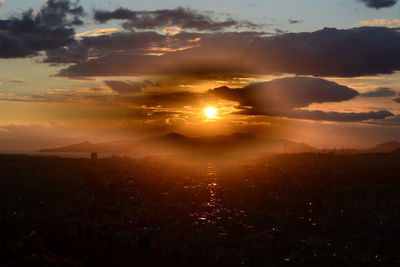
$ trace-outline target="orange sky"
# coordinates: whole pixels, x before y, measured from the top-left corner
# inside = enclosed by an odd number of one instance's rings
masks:
[[[17,15],[3,22],[0,59],[0,150],[35,149],[51,145],[62,145],[77,141],[101,141],[121,139],[134,139],[176,131],[189,136],[199,136],[248,132],[264,138],[284,138],[306,142],[316,147],[336,146],[366,147],[382,141],[398,139],[400,131],[400,57],[397,42],[400,46],[400,33],[390,25],[397,22],[389,19],[377,21],[366,20],[344,29],[327,28],[303,33],[268,32],[265,24],[244,19],[214,16],[201,10],[178,8],[146,12],[127,9],[128,14],[140,18],[121,17],[114,11],[94,11],[85,17],[77,5],[57,6],[57,1],[51,1],[28,16],[40,31],[17,32],[13,27],[22,21]],[[219,116],[209,119],[203,112],[208,105],[216,108]],[[32,45],[31,38],[44,39],[40,34],[49,30],[51,38],[45,42]],[[59,11],[60,21],[50,21],[46,14]],[[60,28],[65,29],[64,36],[57,37],[53,31]]]

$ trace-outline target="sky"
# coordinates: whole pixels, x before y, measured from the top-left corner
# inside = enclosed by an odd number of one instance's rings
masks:
[[[240,132],[253,133],[261,138],[286,139],[304,142],[316,147],[368,147],[387,140],[400,140],[400,4],[395,0],[319,0],[207,1],[133,1],[3,0],[0,4],[0,151],[31,150],[89,140],[93,142],[134,139],[175,132],[190,136],[208,136]],[[208,117],[204,110],[208,107],[214,107],[217,115]]]

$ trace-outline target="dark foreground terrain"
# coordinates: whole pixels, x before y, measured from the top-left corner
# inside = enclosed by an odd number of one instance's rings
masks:
[[[392,266],[400,264],[400,156],[384,154],[345,155],[298,154],[266,157],[245,161],[221,162],[201,160],[196,163],[185,162],[176,158],[150,158],[135,160],[124,158],[102,159],[96,160],[0,155],[0,266],[286,266]]]

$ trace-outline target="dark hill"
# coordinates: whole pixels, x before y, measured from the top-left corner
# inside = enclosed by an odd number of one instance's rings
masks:
[[[148,138],[135,141],[120,141],[106,142],[94,144],[89,142],[85,142],[56,148],[46,149],[40,150],[40,152],[84,152],[88,153],[92,152],[107,153],[133,153],[156,152],[173,151],[175,150],[184,152],[217,153],[222,152],[222,153],[234,151],[243,151],[252,149],[256,149],[261,152],[275,152],[282,153],[286,151],[288,153],[311,152],[316,152],[316,149],[304,143],[298,143],[288,140],[261,140],[254,135],[249,133],[236,133],[229,135],[221,135],[205,137],[196,137],[192,138],[176,133],[170,133],[165,135]]]
[[[396,141],[389,141],[377,145],[365,151],[368,153],[389,153],[399,148],[400,148],[400,143]]]

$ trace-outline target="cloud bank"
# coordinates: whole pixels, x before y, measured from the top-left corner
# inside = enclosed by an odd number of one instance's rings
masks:
[[[266,32],[248,31],[227,31],[233,28],[253,28],[258,25],[247,22],[231,19],[220,21],[213,18],[212,13],[201,12],[187,8],[168,9],[151,11],[138,11],[121,8],[113,11],[95,11],[94,19],[100,23],[105,23],[111,20],[123,20],[125,31],[110,31],[106,34],[82,35],[76,36],[75,27],[84,23],[81,19],[84,14],[82,7],[67,0],[50,0],[37,12],[31,10],[5,20],[0,20],[0,58],[11,58],[35,56],[43,51],[47,54],[44,62],[52,64],[72,64],[59,72],[59,76],[74,78],[78,77],[177,74],[204,75],[208,73],[252,75],[279,73],[302,75],[342,77],[350,77],[383,74],[390,74],[400,69],[400,32],[386,27],[362,27],[346,29],[325,28],[314,32],[284,33],[272,36]],[[376,6],[381,6],[384,1],[373,1]],[[161,30],[173,27],[174,31],[167,30],[163,35]]]
[[[68,47],[64,54],[70,53],[74,54],[81,49],[85,51],[89,48],[93,51],[101,51],[97,57],[83,60],[61,71],[58,75],[66,77],[137,75],[160,74],[195,74],[218,73],[256,74],[289,73],[300,75],[326,76],[337,77],[351,77],[392,73],[400,68],[400,32],[395,30],[382,27],[362,27],[343,30],[328,28],[309,33],[291,33],[274,36],[266,36],[262,33],[254,32],[217,33],[207,34],[182,32],[171,37],[154,33],[118,33],[106,36],[87,38]],[[64,62],[61,55],[57,61]],[[127,46],[123,44],[132,44],[131,48]]]
[[[68,45],[73,43],[75,31],[74,27],[83,23],[80,19],[84,12],[82,8],[76,3],[71,3],[66,0],[49,0],[44,7],[43,7],[36,13],[32,10],[28,10],[19,16],[15,16],[5,20],[0,20],[0,58],[16,58],[36,55],[41,51],[45,51],[54,49]]]
[[[339,102],[352,99],[360,93],[350,88],[324,79],[303,77],[286,78],[276,79],[271,81],[252,84],[243,88],[235,89],[231,89],[225,86],[213,89],[208,92],[224,99],[239,102],[241,106],[250,106],[256,108],[273,108],[279,106],[279,108],[292,108],[305,107],[313,103],[334,102]]]
[[[232,89],[225,86],[210,90],[209,93],[224,99],[238,102],[241,109],[237,114],[249,115],[284,116],[289,118],[300,119],[345,122],[355,122],[376,119],[382,119],[394,115],[390,112],[385,110],[362,113],[352,113],[330,112],[318,110],[307,110],[298,108],[304,108],[313,103],[336,102],[348,101],[360,94],[352,89],[327,80],[315,78],[301,77],[286,78],[278,79],[268,82],[264,82],[251,85],[242,88]]]

